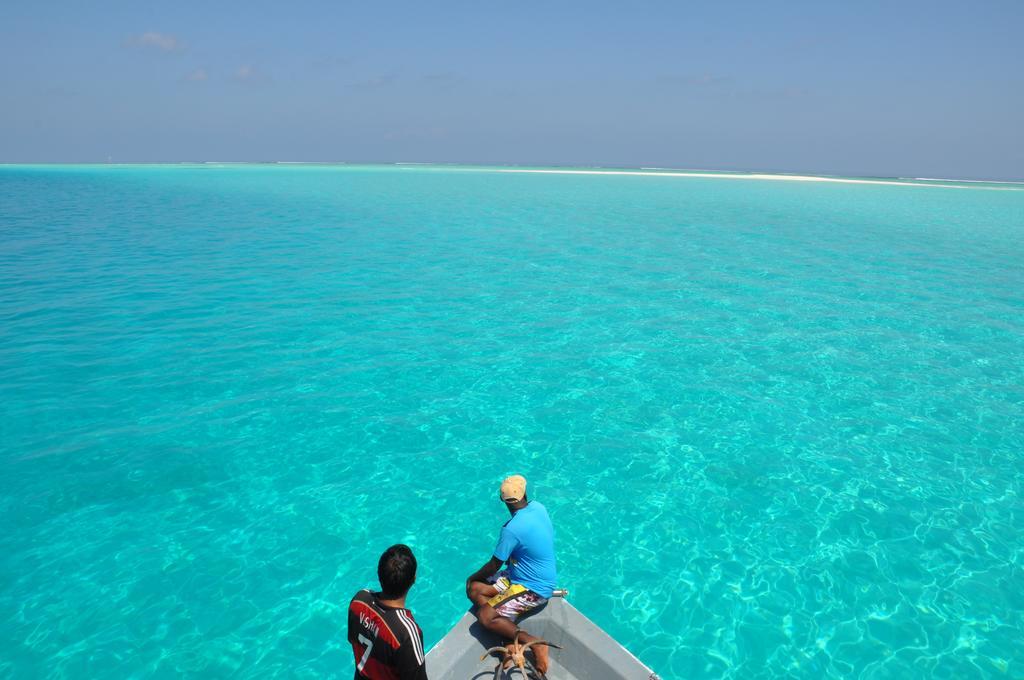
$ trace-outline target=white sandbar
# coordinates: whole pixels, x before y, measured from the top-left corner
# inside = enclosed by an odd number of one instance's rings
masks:
[[[641,176],[724,179],[745,180],[821,182],[828,183],[907,186],[1004,191],[1022,191],[1018,188],[953,184],[939,184],[932,182],[921,182],[873,179],[857,179],[802,175],[784,175],[760,173],[741,174],[735,173],[651,171],[635,170],[603,170],[557,169],[493,168],[467,168],[468,171],[545,174]]]

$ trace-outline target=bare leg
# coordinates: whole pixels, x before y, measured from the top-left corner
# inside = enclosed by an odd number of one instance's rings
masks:
[[[536,670],[543,675],[547,674],[549,663],[549,652],[548,645],[544,644],[535,644],[529,649],[534,653]],[[522,631],[520,632],[520,641],[526,643],[539,639]]]
[[[487,601],[499,593],[494,586],[481,582],[474,582],[470,585],[469,596],[471,601],[478,607],[477,612],[478,621],[487,629],[507,639],[513,639],[518,629],[510,619],[500,615],[496,611]]]
[[[479,581],[473,581],[470,585],[467,591],[467,595],[472,602],[478,606],[484,606],[488,600],[498,594],[497,588],[490,584]]]
[[[520,629],[509,619],[499,614],[487,601],[499,592],[491,585],[480,582],[472,582],[470,593],[470,599],[478,606],[477,617],[481,625],[488,630],[513,641],[518,630],[519,634],[519,641],[524,644],[539,639]],[[531,649],[534,653],[536,661],[536,668],[541,674],[546,674],[548,667],[548,645],[534,645]]]

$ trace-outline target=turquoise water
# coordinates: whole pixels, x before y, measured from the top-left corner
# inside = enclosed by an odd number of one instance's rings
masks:
[[[377,555],[393,541],[411,544],[422,568],[409,600],[431,646],[463,612],[463,578],[488,558],[504,515],[495,486],[509,472],[523,473],[556,522],[561,580],[575,605],[666,678],[1024,677],[1024,192],[700,178],[512,174],[455,168],[212,166],[96,167],[0,167],[0,677],[352,677],[352,660],[344,638],[346,601],[356,589],[374,583]]]

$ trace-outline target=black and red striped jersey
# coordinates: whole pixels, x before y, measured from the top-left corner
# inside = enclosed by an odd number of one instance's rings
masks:
[[[356,665],[355,680],[423,680],[427,679],[422,632],[409,609],[384,606],[380,603],[379,594],[366,590],[361,590],[351,600],[348,612],[348,641],[352,644]]]

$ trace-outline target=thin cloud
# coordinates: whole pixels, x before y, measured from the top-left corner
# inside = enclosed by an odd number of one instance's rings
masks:
[[[239,82],[254,83],[262,83],[270,80],[269,76],[263,71],[249,64],[244,64],[236,69],[231,75],[232,79]]]
[[[469,84],[469,81],[459,73],[448,71],[443,72],[429,73],[422,76],[422,81],[432,88],[447,90],[452,88]]]
[[[200,82],[208,80],[208,74],[206,70],[202,68],[199,68],[189,73],[186,77],[186,80],[194,82]]]
[[[185,46],[179,39],[172,35],[151,31],[133,37],[127,42],[131,45],[137,47],[157,49],[164,52],[172,52],[182,50]]]
[[[352,64],[353,60],[349,57],[337,56],[322,56],[312,60],[309,65],[313,70],[320,71],[336,71],[346,68]]]
[[[394,84],[398,80],[397,76],[390,74],[385,74],[376,76],[357,82],[351,84],[350,87],[355,90],[369,92],[386,88]]]

